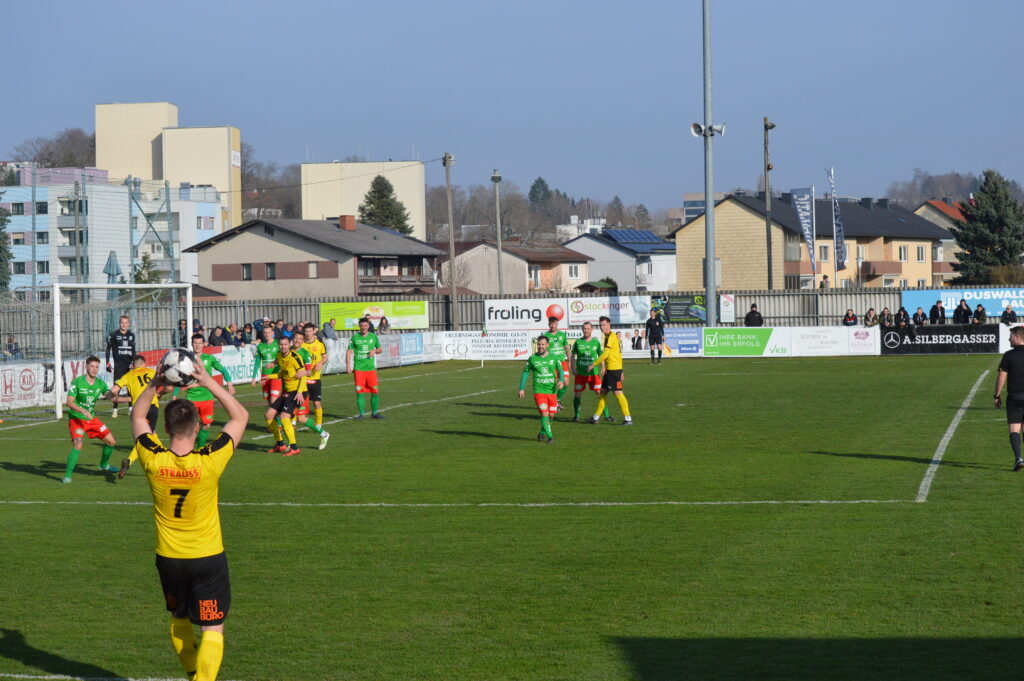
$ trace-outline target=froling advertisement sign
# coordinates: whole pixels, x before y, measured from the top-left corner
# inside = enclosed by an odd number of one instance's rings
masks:
[[[567,312],[568,298],[549,298],[547,299],[493,299],[484,301],[484,326],[488,331],[497,330],[514,330],[543,331],[548,330],[548,317],[556,317],[559,321],[558,329],[567,329],[569,325]]]

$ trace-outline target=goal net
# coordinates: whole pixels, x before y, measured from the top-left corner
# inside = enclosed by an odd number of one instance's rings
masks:
[[[47,300],[26,301],[15,295],[0,295],[0,418],[7,420],[35,420],[62,416],[68,386],[74,378],[85,373],[85,358],[95,356],[101,359],[99,378],[111,386],[115,377],[107,368],[107,344],[111,333],[118,329],[121,316],[127,316],[130,330],[134,333],[136,348],[151,366],[170,347],[180,320],[185,318],[187,334],[191,334],[192,305],[190,284],[120,284],[116,285],[58,284],[34,297]]]

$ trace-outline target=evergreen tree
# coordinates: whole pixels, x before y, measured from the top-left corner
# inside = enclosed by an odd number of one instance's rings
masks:
[[[534,210],[541,211],[551,199],[553,194],[548,184],[542,177],[538,177],[532,184],[528,194],[529,201],[531,206]]]
[[[639,204],[634,211],[634,216],[636,223],[636,227],[639,229],[649,229],[651,226],[651,217],[649,211],[644,204]]]
[[[401,201],[396,197],[392,183],[383,176],[379,175],[373,179],[371,186],[358,210],[358,217],[360,222],[384,227],[406,235],[411,234],[413,230],[409,223],[409,212]]]
[[[966,202],[960,206],[965,220],[959,221],[951,230],[958,246],[962,251],[958,257],[959,261],[952,264],[958,275],[952,282],[956,284],[987,284],[991,282],[993,268],[1008,265],[1020,265],[1024,251],[1024,207],[1013,198],[1010,183],[995,170],[986,170],[973,202]]]
[[[11,262],[12,256],[9,239],[6,229],[9,219],[10,212],[6,209],[0,206],[0,291],[7,291],[9,288],[12,267]],[[4,195],[0,190],[0,199]]]
[[[606,210],[606,222],[608,226],[616,227],[622,225],[625,214],[625,207],[620,197],[616,195],[609,203]]]

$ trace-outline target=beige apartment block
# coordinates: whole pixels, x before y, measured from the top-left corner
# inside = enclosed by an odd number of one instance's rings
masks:
[[[241,142],[239,129],[232,126],[211,127],[171,127],[163,130],[163,179],[176,186],[183,182],[199,185],[212,185],[220,192],[222,211],[222,224],[225,230],[242,224]]]
[[[418,161],[343,163],[307,163],[301,165],[302,201],[302,218],[306,220],[321,220],[344,215],[358,215],[358,207],[362,203],[374,177],[381,174],[392,183],[397,197],[409,212],[409,223],[413,230],[411,236],[421,240],[426,240],[425,194],[425,173],[423,163]]]
[[[178,108],[169,102],[148,102],[144,103],[121,103],[99,104],[95,107],[96,167],[107,170],[112,181],[119,182],[129,176],[147,180],[163,179],[163,160],[161,150],[161,137],[163,129],[178,126]]]

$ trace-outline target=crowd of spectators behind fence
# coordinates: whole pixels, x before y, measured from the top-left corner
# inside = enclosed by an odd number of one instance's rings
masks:
[[[295,323],[287,322],[283,319],[271,320],[268,316],[240,326],[234,322],[224,326],[216,326],[211,329],[204,326],[199,319],[193,319],[190,331],[187,319],[180,319],[177,327],[172,333],[171,342],[173,347],[188,347],[191,336],[196,333],[204,335],[208,346],[219,347],[228,346],[241,347],[262,342],[264,326],[274,329],[274,338],[279,339],[283,337],[293,338],[307,322],[301,321]],[[323,324],[317,335],[322,339],[338,340],[336,325],[336,319],[333,318]],[[381,319],[378,331],[386,333],[391,330],[386,318]],[[371,331],[375,328],[371,320]]]
[[[913,328],[931,325],[955,324],[968,325],[973,324],[978,325],[988,323],[988,315],[983,305],[979,303],[972,312],[965,299],[961,299],[952,316],[952,321],[948,318],[941,300],[936,301],[927,315],[922,307],[918,307],[911,317],[904,307],[900,307],[894,316],[885,306],[879,315],[874,308],[869,308],[863,318],[863,325],[867,327],[880,326],[884,328]],[[1017,323],[1018,318],[1011,304],[1007,306],[1000,318],[1000,323],[1008,326]],[[845,316],[840,320],[843,326],[857,326],[857,318],[852,309],[848,309]]]

